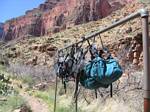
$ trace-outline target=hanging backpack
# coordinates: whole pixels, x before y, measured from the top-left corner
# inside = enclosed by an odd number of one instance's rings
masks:
[[[81,85],[85,87],[85,88],[92,89],[96,89],[100,87],[102,87],[106,88],[111,84],[117,80],[121,77],[123,72],[121,67],[117,61],[112,57],[111,56],[107,59],[106,60],[100,57],[97,57],[91,61],[86,65],[85,66],[82,72],[82,74],[80,78],[80,81]]]

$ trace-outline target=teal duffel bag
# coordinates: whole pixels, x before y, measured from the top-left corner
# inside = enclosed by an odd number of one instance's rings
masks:
[[[98,89],[100,87],[106,88],[110,85],[103,84],[99,82],[96,80],[94,80],[96,79],[92,77],[88,78],[86,76],[86,78],[83,76],[80,77],[80,82],[82,86],[88,89]]]
[[[85,88],[92,89],[96,89],[100,87],[102,87],[106,88],[115,81],[119,79],[121,76],[123,72],[121,67],[117,61],[113,58],[111,56],[107,59],[106,60],[100,57],[97,57],[91,61],[84,67],[83,72],[80,78],[80,81],[81,85],[85,87]]]
[[[111,83],[116,81],[117,80],[122,76],[123,72],[123,71],[121,67],[117,61],[111,57],[110,58],[106,60],[106,68],[105,75],[103,79],[98,79],[101,80],[103,84],[111,84]]]

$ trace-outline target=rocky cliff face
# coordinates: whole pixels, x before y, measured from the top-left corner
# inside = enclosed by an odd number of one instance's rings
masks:
[[[6,22],[4,26],[5,36],[5,40],[11,40],[15,38],[19,38],[29,36],[34,36],[51,35],[52,33],[59,32],[59,31],[68,27],[70,27],[70,25],[76,25],[88,22],[92,20],[97,20],[97,19],[105,17],[112,12],[112,8],[108,1],[106,0],[46,0],[46,2],[38,6],[40,7],[36,8],[35,8],[32,10],[27,11],[25,15],[17,18],[12,19]]]
[[[115,21],[116,21],[138,10],[142,7],[146,7],[149,11],[150,10],[150,6],[148,5],[147,5],[134,2],[132,3],[127,5],[121,9],[114,12],[107,17],[106,18],[80,25],[75,26],[50,36],[43,36],[40,38],[36,38],[22,39],[18,41],[9,42],[7,46],[3,48],[2,47],[3,53],[6,57],[7,57],[14,63],[18,62],[31,65],[47,65],[48,67],[52,66],[53,60],[53,58],[57,49],[63,48],[65,45],[69,45],[70,43],[74,43],[75,41],[79,41],[83,35],[88,35],[93,32],[97,31],[97,29],[106,27],[106,25],[109,25]],[[101,34],[102,39],[104,43],[104,45],[107,45],[109,49],[112,53],[114,57],[118,57],[119,61],[120,59],[123,66],[125,64],[128,62],[133,64],[134,65],[141,66],[142,64],[142,55],[143,57],[141,38],[142,40],[141,33],[141,20],[139,19],[135,19],[128,23],[117,27],[114,29],[104,33],[105,34]],[[101,47],[101,43],[100,45],[99,40],[97,37],[98,46]]]
[[[5,24],[1,23],[0,24],[0,40],[2,38],[3,32],[3,25]]]

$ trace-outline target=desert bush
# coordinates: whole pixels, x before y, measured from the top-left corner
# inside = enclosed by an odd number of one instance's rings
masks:
[[[20,108],[24,105],[26,105],[26,102],[25,101],[21,96],[17,95],[10,95],[12,96],[7,96],[6,100],[4,101],[0,101],[0,112],[12,112],[16,109]],[[1,99],[1,95],[0,97]]]
[[[0,66],[9,66],[9,62],[7,57],[2,55],[1,53],[0,56]],[[0,52],[1,52],[1,51],[0,50]]]
[[[39,98],[45,102],[47,104],[48,104],[49,109],[52,111],[53,111],[54,98],[54,94],[52,90],[50,91],[40,91],[36,90],[36,91],[33,92],[35,93],[30,93],[33,95],[38,98]]]
[[[7,71],[12,73],[13,75],[13,77],[17,78],[21,78],[23,81],[24,82],[28,83],[30,86],[30,84],[34,85],[32,84],[37,84],[42,82],[46,82],[53,81],[54,79],[54,72],[53,68],[48,68],[45,66],[36,66],[24,65],[14,64],[10,64],[10,65],[7,69]]]
[[[0,81],[0,95],[6,95],[11,94],[13,90],[12,87],[11,87],[6,83],[2,83],[4,82]]]
[[[3,74],[0,74],[0,95],[8,95],[14,93],[15,91],[11,85],[10,87],[10,82],[11,84],[9,77],[7,77]]]
[[[139,2],[144,3],[150,3],[150,0],[139,0]]]
[[[50,91],[34,91],[34,93],[31,93],[36,97],[37,97],[41,99],[49,105],[49,109],[52,111],[53,111],[54,101],[54,91],[53,87],[48,90]],[[64,104],[62,106],[61,103],[59,103],[65,99],[61,100],[63,99],[59,96],[58,95],[57,106],[56,112],[75,112],[75,107],[74,103],[72,103],[68,105],[68,103],[69,102],[71,101],[69,101],[65,98],[67,102],[64,102]],[[82,112],[80,108],[79,107],[78,112]],[[67,106],[64,107],[64,105],[66,105],[67,103]]]

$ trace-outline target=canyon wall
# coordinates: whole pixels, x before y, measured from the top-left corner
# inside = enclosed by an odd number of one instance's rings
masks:
[[[72,26],[75,25],[82,24],[91,21],[97,20],[105,17],[110,14],[113,10],[116,10],[124,5],[123,4],[122,2],[118,0],[114,0],[117,2],[115,2],[112,0],[46,0],[45,3],[39,5],[39,7],[32,10],[30,10],[26,11],[25,15],[21,16],[17,18],[14,18],[5,22],[4,26],[4,30],[5,34],[4,38],[6,41],[11,40],[17,38],[22,38],[32,36],[37,36],[50,35],[53,33],[55,33]]]

